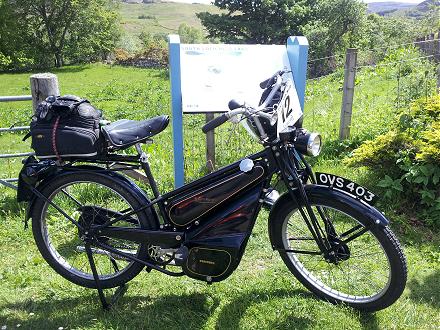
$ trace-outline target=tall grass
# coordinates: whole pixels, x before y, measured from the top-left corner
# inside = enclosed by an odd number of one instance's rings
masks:
[[[267,232],[267,210],[261,213],[242,261],[236,272],[226,281],[212,286],[187,278],[173,279],[155,272],[141,274],[131,283],[128,292],[111,312],[105,313],[100,309],[96,293],[76,286],[59,277],[45,262],[35,248],[30,230],[23,231],[24,208],[16,203],[14,191],[0,187],[0,325],[9,328],[50,329],[62,327],[66,329],[264,329],[310,328],[391,329],[435,329],[440,323],[440,270],[439,238],[427,230],[395,226],[402,221],[408,222],[404,215],[396,215],[390,208],[385,210],[404,245],[409,264],[409,283],[403,297],[392,307],[372,315],[366,315],[345,307],[337,307],[316,299],[293,278],[269,244]],[[70,67],[53,71],[58,75],[62,93],[81,95],[103,110],[108,119],[115,120],[122,118],[141,119],[160,114],[170,114],[168,72],[160,70],[148,70],[96,65]],[[336,138],[341,95],[341,75],[334,75],[309,83],[307,99],[305,127],[322,132],[328,139]],[[369,112],[355,110],[355,123],[363,123],[353,131],[354,136],[366,136],[384,129],[386,120],[393,109],[386,108],[386,115],[380,115],[390,101],[394,84],[382,81],[378,73],[360,72],[357,89],[373,96],[362,98]],[[200,129],[204,122],[204,116],[185,115],[185,152],[187,181],[205,174],[205,141]],[[163,191],[172,188],[172,130],[168,128],[154,139],[156,143],[148,146],[152,167]],[[228,126],[216,133],[218,166],[222,166],[259,147],[250,140],[244,139],[233,126]],[[0,126],[5,127],[17,121],[27,122],[31,113],[30,103],[0,104]],[[330,159],[318,160],[316,169],[348,177],[368,186],[363,169],[345,169],[338,158]],[[28,94],[29,74],[2,74],[0,78],[0,95]],[[3,134],[0,138],[0,152],[28,150],[28,142],[21,144],[19,134]],[[20,167],[19,160],[0,163],[1,175],[16,176]],[[383,118],[374,123],[377,113]],[[357,92],[355,97],[359,98],[362,92]]]

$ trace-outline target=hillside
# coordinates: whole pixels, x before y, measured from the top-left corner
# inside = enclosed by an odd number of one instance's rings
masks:
[[[428,12],[432,6],[440,6],[440,0],[426,0],[418,4],[416,4],[405,2],[392,2],[388,1],[372,3],[368,3],[368,11],[371,13],[375,13],[384,16],[406,16],[416,18],[420,18],[424,16]]]
[[[200,4],[196,4],[174,3],[121,3],[120,8],[124,30],[133,35],[139,34],[143,29],[155,33],[171,33],[176,32],[179,26],[184,23],[197,28],[202,28],[200,21],[196,16],[196,13],[205,11],[212,12],[220,12],[215,6]]]
[[[408,10],[413,8],[417,6],[416,5],[412,3],[402,2],[388,2],[384,1],[386,2],[381,2],[369,3],[368,6],[368,11],[372,13],[376,13],[380,15],[388,15],[397,11],[402,10]]]
[[[416,18],[424,16],[425,13],[429,11],[432,6],[440,6],[440,0],[426,0],[416,6],[409,11],[407,12],[407,16],[414,17]]]

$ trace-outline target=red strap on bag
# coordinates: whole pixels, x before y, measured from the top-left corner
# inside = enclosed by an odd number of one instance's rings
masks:
[[[58,116],[55,121],[52,132],[52,147],[55,155],[58,161],[61,162],[61,158],[58,152],[56,145],[56,132],[59,124],[60,116]]]

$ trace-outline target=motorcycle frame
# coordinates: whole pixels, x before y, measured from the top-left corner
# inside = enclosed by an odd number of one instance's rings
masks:
[[[120,172],[126,170],[143,169],[155,198],[141,207],[107,220],[102,224],[85,228],[39,191],[53,176],[46,178],[37,187],[27,184],[34,196],[27,209],[31,211],[35,198],[41,198],[57,210],[84,233],[82,237],[87,255],[102,305],[106,310],[112,305],[106,300],[93,257],[92,245],[130,260],[144,265],[148,271],[154,269],[170,276],[184,276],[185,272],[170,272],[158,262],[143,260],[118,250],[99,241],[97,237],[104,231],[104,236],[120,238],[130,241],[172,248],[182,246],[187,242],[185,236],[190,228],[185,226],[174,226],[166,211],[166,202],[182,193],[190,191],[205,183],[209,184],[228,173],[240,173],[239,161],[220,169],[184,186],[161,195],[150,168],[147,155],[142,151],[140,144],[135,144],[138,156],[121,155],[110,153],[93,158],[75,158],[69,163],[57,166],[58,170],[69,172],[77,170],[85,172],[89,171],[93,173],[103,172],[103,175],[109,175],[109,171]],[[266,193],[275,174],[284,182],[291,199],[296,202],[299,211],[320,251],[309,251],[289,250],[273,245],[274,249],[282,251],[309,254],[319,254],[329,261],[341,244],[344,244],[358,237],[370,229],[371,225],[362,228],[357,226],[342,234],[341,237],[352,235],[338,243],[331,243],[328,239],[337,234],[324,209],[316,206],[316,210],[324,226],[323,229],[308,199],[305,187],[307,182],[316,183],[313,172],[303,155],[296,151],[292,136],[282,141],[278,137],[270,141],[258,117],[266,115],[266,119],[271,120],[272,116],[262,112],[282,85],[282,73],[278,72],[272,78],[265,82],[266,90],[269,85],[273,87],[266,99],[258,109],[231,110],[228,114],[214,120],[215,124],[212,129],[236,114],[246,114],[246,118],[253,118],[259,136],[264,150],[246,157],[263,166],[264,172],[262,178],[252,189],[258,189],[258,203],[253,210],[247,229],[243,232],[245,239],[241,243],[236,261],[232,268],[227,267],[228,277],[240,262],[263,202]],[[157,218],[156,207],[163,222],[159,229],[152,230],[118,227],[112,227],[112,225],[133,215],[149,210]],[[143,193],[137,185],[119,175],[119,183],[128,185],[138,193]],[[106,168],[94,166],[75,166],[76,163],[103,164]],[[123,295],[125,284],[116,291],[115,297]],[[117,264],[113,262],[113,266],[117,271]],[[206,278],[209,285],[213,282]],[[118,168],[111,167],[118,164]]]
[[[185,191],[189,191],[201,184],[212,182],[215,178],[235,169],[239,166],[239,161],[222,168],[188,184],[161,195],[145,154],[137,144],[138,156],[111,154],[105,155],[93,160],[79,158],[60,168],[64,170],[82,170],[99,171],[98,167],[75,167],[74,163],[83,162],[106,165],[107,170],[118,172],[130,169],[143,169],[155,198],[145,205],[99,225],[89,229],[87,233],[91,244],[93,236],[101,231],[106,231],[106,235],[110,234],[109,230],[112,225],[131,216],[157,206],[165,227],[171,227],[172,231],[160,230],[149,230],[132,228],[124,233],[119,233],[119,238],[137,242],[144,241],[146,243],[169,246],[178,246],[184,242],[185,228],[181,230],[173,226],[165,209],[165,204],[167,200]],[[326,233],[332,230],[331,222],[327,220],[321,209],[317,209],[325,224],[325,232],[321,227],[307,199],[303,185],[309,180],[313,183],[315,182],[313,171],[302,155],[296,151],[293,145],[278,140],[272,143],[264,143],[264,150],[246,157],[254,161],[262,160],[266,165],[263,182],[260,193],[259,205],[252,217],[252,225],[246,235],[248,240],[260,210],[264,195],[267,190],[274,175],[278,174],[285,183],[287,189],[293,200],[298,200],[298,195],[294,190],[299,190],[299,196],[303,201],[297,205],[305,205],[305,211],[300,206],[299,210],[319,248],[321,254],[329,254],[333,249],[328,242]],[[166,270],[150,262],[128,255],[94,240],[94,244],[103,249],[119,255],[171,276],[182,276],[184,273],[174,273]],[[40,193],[38,189],[31,187],[36,197],[42,198],[59,211],[70,221],[81,230],[85,230],[78,222],[71,218],[56,205]],[[111,169],[112,164],[126,166],[115,169]],[[307,253],[307,251],[295,251]]]
[[[264,150],[246,157],[256,162],[263,162],[265,166],[264,177],[261,181],[260,195],[259,202],[253,213],[250,225],[246,233],[246,239],[242,244],[240,255],[235,267],[239,265],[263,202],[263,198],[271,182],[274,175],[278,175],[279,179],[283,181],[291,198],[298,205],[298,209],[318,246],[320,251],[311,251],[289,250],[273,245],[274,250],[307,254],[320,254],[326,259],[331,259],[331,257],[341,244],[345,244],[371,229],[374,224],[370,224],[362,229],[355,227],[339,236],[344,237],[351,235],[336,245],[329,242],[328,238],[335,233],[332,223],[328,220],[324,210],[318,207],[317,211],[324,224],[324,229],[320,224],[310,204],[304,187],[307,182],[316,183],[313,172],[303,155],[297,152],[293,144],[277,140],[272,143],[263,143]],[[185,191],[189,191],[202,183],[208,183],[227,172],[238,169],[240,161],[234,163],[218,170],[186,185],[161,195],[144,153],[138,144],[138,156],[132,156],[112,154],[105,155],[95,159],[78,159],[59,167],[61,171],[71,172],[76,170],[107,173],[142,168],[147,176],[155,198],[141,207],[124,214],[120,217],[111,220],[107,220],[104,224],[92,227],[87,231],[84,239],[85,249],[103,308],[108,309],[113,305],[106,300],[93,258],[92,245],[145,266],[147,271],[155,270],[170,276],[184,276],[185,272],[173,272],[163,268],[160,264],[140,259],[120,251],[98,241],[95,235],[99,235],[99,231],[106,230],[106,236],[111,236],[107,230],[111,229],[111,225],[132,215],[152,209],[156,204],[165,223],[169,221],[168,216],[164,209],[165,203],[168,199]],[[167,230],[149,230],[132,228],[123,235],[115,237],[131,241],[152,244],[173,246],[184,245],[186,228],[180,230],[172,226]],[[39,187],[28,186],[34,194],[34,199],[41,198],[59,211],[71,222],[81,230],[85,230],[82,226],[68,215],[59,207],[40,192]],[[114,302],[126,291],[125,284],[118,288],[112,300]],[[104,164],[107,168],[92,166],[74,166],[77,162],[93,164]],[[126,166],[111,169],[112,164]],[[139,189],[133,182],[126,180],[130,184]],[[28,206],[31,210],[33,202]],[[232,268],[229,274],[236,269]],[[208,284],[212,283],[207,280]]]

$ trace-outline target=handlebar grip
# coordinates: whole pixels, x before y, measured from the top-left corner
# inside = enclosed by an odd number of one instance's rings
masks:
[[[205,134],[210,131],[221,125],[227,121],[228,121],[229,118],[225,115],[227,114],[223,114],[220,116],[216,117],[212,120],[205,124],[202,128],[203,133],[205,133]]]
[[[282,76],[286,71],[281,70],[279,71],[278,71],[271,77],[260,83],[260,88],[262,89],[266,89],[275,83],[278,76]]]
[[[259,84],[259,85],[261,89],[266,89],[269,85],[269,81],[270,83],[273,79],[273,77],[270,78],[265,80]]]

